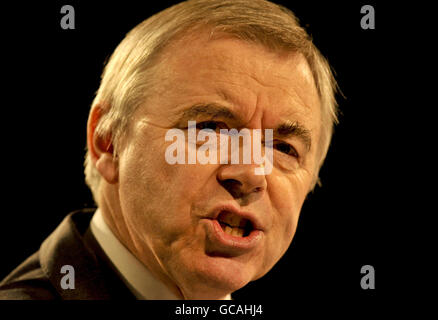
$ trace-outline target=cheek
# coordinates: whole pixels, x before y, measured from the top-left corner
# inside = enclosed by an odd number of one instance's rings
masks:
[[[141,141],[134,140],[132,144],[125,149],[120,155],[119,168],[119,194],[121,207],[126,220],[138,233],[157,234],[163,232],[162,227],[166,226],[171,216],[173,202],[168,200],[173,193],[173,184],[170,183],[172,176],[167,167],[165,160],[157,146],[152,142],[147,146]],[[168,211],[163,209],[168,207]],[[160,224],[157,224],[161,218]]]
[[[271,200],[273,213],[273,233],[272,237],[274,240],[271,245],[276,245],[281,255],[287,250],[292,240],[298,225],[299,215],[307,193],[309,183],[296,176],[290,176],[280,175],[276,176],[272,175],[269,179],[268,182],[271,187],[269,190],[269,196]]]
[[[139,233],[154,235],[168,243],[172,241],[191,228],[190,209],[194,199],[200,195],[211,172],[206,166],[177,164],[173,165],[168,164],[165,159],[165,145],[160,141],[151,141],[148,146],[144,143],[140,142],[130,147],[126,148],[124,153],[120,155],[119,175],[120,191],[120,200],[123,211],[128,215],[129,224]],[[149,150],[143,153],[142,150]]]
[[[186,198],[192,193],[196,193],[206,177],[206,166],[186,164],[169,164],[166,158],[166,151],[170,143],[165,141],[164,132],[161,131],[151,136],[144,134],[143,139],[137,139],[126,153],[124,170],[120,167],[121,175],[143,185],[147,189],[149,194],[157,196],[159,198],[168,195],[174,199],[182,195]],[[187,153],[187,145],[185,148]]]
[[[296,172],[288,174],[284,174],[277,171],[267,177],[269,197],[274,208],[278,210],[280,213],[291,214],[298,220],[299,213],[309,190],[312,180],[312,175],[306,170],[298,168]]]

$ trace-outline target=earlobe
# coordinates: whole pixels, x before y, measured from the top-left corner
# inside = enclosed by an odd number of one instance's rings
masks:
[[[118,182],[118,162],[114,155],[114,150],[110,136],[102,137],[96,132],[96,128],[104,112],[103,108],[99,105],[95,105],[92,109],[89,116],[87,131],[87,143],[91,159],[96,168],[104,179],[111,184]]]
[[[95,163],[96,168],[104,179],[105,179],[108,183],[113,184],[118,182],[118,166],[116,158],[115,160],[112,153],[102,153]]]

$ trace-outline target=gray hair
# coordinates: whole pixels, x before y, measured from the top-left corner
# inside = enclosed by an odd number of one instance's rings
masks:
[[[327,154],[333,132],[333,127],[337,120],[337,104],[335,98],[337,85],[328,62],[316,47],[305,30],[300,26],[298,20],[290,10],[279,5],[263,0],[190,0],[175,5],[156,14],[141,23],[129,32],[115,50],[105,67],[101,79],[101,83],[92,105],[102,104],[106,106],[104,113],[96,128],[96,133],[102,137],[110,138],[116,155],[120,141],[134,112],[148,97],[154,84],[154,72],[159,54],[170,42],[200,30],[208,30],[212,33],[223,33],[244,41],[261,44],[268,49],[299,52],[306,58],[314,78],[321,105],[321,132],[317,156],[318,160],[313,187],[318,179],[318,173]],[[101,177],[90,159],[89,151],[87,151],[85,162],[85,179],[92,192],[96,203]]]

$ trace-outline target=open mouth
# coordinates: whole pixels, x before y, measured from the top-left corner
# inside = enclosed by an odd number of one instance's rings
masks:
[[[241,255],[255,249],[262,244],[264,237],[264,226],[254,213],[242,211],[238,209],[234,206],[225,204],[217,207],[210,215],[204,219],[206,230],[207,251],[212,254],[223,256],[232,256]]]
[[[240,237],[247,237],[251,232],[254,228],[250,220],[238,216],[231,212],[227,211],[222,211],[217,218],[218,221],[223,231],[228,234],[233,236]]]

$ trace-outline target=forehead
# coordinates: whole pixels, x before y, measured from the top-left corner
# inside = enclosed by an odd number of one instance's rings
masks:
[[[223,37],[213,40],[201,35],[197,38],[181,39],[171,44],[164,52],[160,63],[159,80],[162,91],[160,95],[166,97],[171,105],[161,110],[168,111],[169,115],[176,114],[193,103],[200,102],[217,102],[224,103],[242,119],[248,123],[257,118],[263,121],[262,126],[271,127],[280,119],[292,121],[294,117],[303,118],[298,120],[316,123],[319,113],[319,100],[311,71],[304,57],[300,53],[282,52],[274,52],[257,44],[250,43],[236,39]],[[196,101],[201,99],[208,99],[217,101]]]

